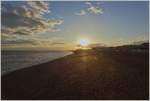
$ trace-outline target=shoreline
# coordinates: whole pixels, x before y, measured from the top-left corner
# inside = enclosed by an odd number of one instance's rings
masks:
[[[74,53],[58,59],[45,63],[15,71],[1,77],[2,87],[2,99],[27,100],[35,99],[60,100],[88,100],[93,99],[91,100],[118,99],[120,100],[125,99],[135,99],[133,100],[140,99],[148,99],[149,91],[148,89],[149,85],[149,72],[148,57],[147,53],[129,53],[107,52],[89,51],[85,51],[82,53]]]
[[[63,58],[66,56],[68,56],[74,54],[73,52],[69,54],[64,56],[60,57],[47,61],[40,63],[33,64],[29,66],[22,67],[19,69],[8,71],[6,71],[6,72],[2,74],[2,71],[1,73],[1,77],[13,72],[21,70],[26,68],[30,68],[36,66],[41,65],[45,63],[50,63],[48,62],[54,61],[58,59]],[[71,51],[70,50],[70,52],[71,52]]]

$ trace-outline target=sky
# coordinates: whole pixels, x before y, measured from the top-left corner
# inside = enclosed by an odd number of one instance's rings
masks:
[[[89,1],[91,2],[83,1],[25,1],[2,1],[1,10],[1,42],[2,50],[48,50],[71,50],[76,48],[79,43],[80,39],[88,39],[90,42],[90,44],[103,44],[109,46],[114,46],[128,44],[138,41],[142,41],[149,40],[149,8],[148,1]]]

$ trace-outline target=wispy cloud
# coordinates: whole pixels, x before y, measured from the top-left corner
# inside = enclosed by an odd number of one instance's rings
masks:
[[[52,18],[54,19],[46,18],[45,15],[51,13],[50,9],[49,8],[49,2],[37,1],[2,1],[1,16],[2,20],[1,25],[1,41],[2,47],[8,46],[11,47],[21,47],[26,45],[31,46],[46,46],[44,45],[49,46],[56,45],[57,43],[53,43],[55,42],[53,38],[49,38],[49,40],[45,39],[36,38],[36,36],[39,35],[35,33],[51,32],[55,32],[60,30],[58,27],[59,24],[60,26],[63,22],[63,20],[62,19],[58,19]],[[61,43],[62,42],[58,41],[58,44]]]
[[[75,15],[82,15],[91,14],[98,15],[103,14],[103,9],[100,7],[99,2],[95,5],[93,3],[89,2],[85,2],[85,3],[87,7],[85,9],[81,9],[80,11],[75,13]]]
[[[66,43],[60,42],[54,42],[49,45],[64,45]]]
[[[35,40],[31,40],[27,39],[29,40],[25,39],[19,39],[15,40],[2,40],[2,45],[13,45],[11,46],[16,45],[26,45],[24,44],[28,45],[26,44],[31,45],[37,45],[37,41]]]
[[[84,10],[80,10],[80,11],[74,14],[78,15],[86,15],[88,13]]]
[[[49,9],[49,4],[48,2],[38,1],[18,1],[14,2],[4,1],[2,3],[1,16],[2,14],[2,33],[8,34],[12,35],[10,34],[28,35],[41,32],[53,32],[58,31],[57,25],[59,25],[63,23],[63,20],[61,19],[54,19],[56,20],[49,19],[44,17],[45,14],[49,14],[51,11]]]
[[[12,36],[11,36],[7,34],[2,34],[2,38],[1,43],[2,47],[9,46],[13,47],[14,46],[18,46],[18,47],[27,45],[30,46],[39,47],[43,46],[47,47],[60,46],[65,45],[65,43],[64,43],[62,38],[56,37],[52,37],[49,39],[50,38],[46,38],[42,39],[44,38],[32,37],[24,36],[23,38],[21,37],[16,36],[18,35]]]

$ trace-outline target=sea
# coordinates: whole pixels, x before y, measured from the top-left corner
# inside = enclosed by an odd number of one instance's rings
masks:
[[[63,57],[68,55],[72,54],[72,52],[60,51],[62,52],[58,51],[2,51],[1,54],[1,75],[3,75],[11,72],[17,70],[24,68],[27,68],[31,66],[36,65],[47,62]]]

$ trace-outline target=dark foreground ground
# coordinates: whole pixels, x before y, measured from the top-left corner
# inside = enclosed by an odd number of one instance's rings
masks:
[[[1,80],[1,93],[2,99],[83,99],[85,100],[96,99],[149,99],[149,61],[148,56],[149,58],[148,52],[106,52],[86,51],[84,52],[78,53],[47,63],[16,71],[2,77]]]

